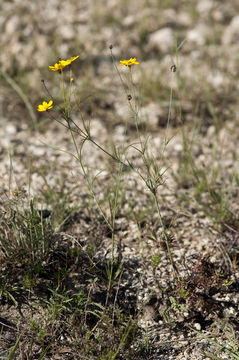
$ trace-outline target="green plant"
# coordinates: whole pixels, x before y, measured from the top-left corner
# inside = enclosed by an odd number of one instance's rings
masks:
[[[178,303],[174,297],[170,296],[169,298],[170,304],[163,312],[162,315],[166,323],[170,324],[168,325],[173,325],[175,322],[178,316],[181,312],[188,312],[188,311],[187,307],[182,304]]]
[[[71,194],[74,189],[68,190],[65,184],[66,179],[66,175],[62,176],[62,178],[56,180],[56,182],[53,186],[49,184],[46,177],[44,173],[44,168],[38,173],[42,178],[44,182],[43,186],[39,191],[39,199],[46,204],[47,208],[51,213],[51,221],[53,228],[55,232],[59,232],[70,220],[77,213],[78,209],[78,205],[69,206],[69,198]]]
[[[1,209],[2,216],[0,224],[1,229],[0,242],[0,256],[7,261],[19,262],[23,264],[28,264],[33,268],[35,268],[43,262],[47,255],[51,244],[51,240],[53,235],[53,231],[51,223],[43,218],[43,213],[39,210],[37,210],[34,198],[28,202],[20,193],[15,191],[15,196],[11,199],[7,200],[7,210]]]

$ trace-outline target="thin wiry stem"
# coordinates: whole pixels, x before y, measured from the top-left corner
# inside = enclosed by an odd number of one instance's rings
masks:
[[[65,115],[68,117],[67,104],[66,94],[65,90],[64,81],[63,70],[61,70],[61,74],[62,90],[64,102]]]
[[[170,262],[173,269],[174,274],[175,278],[177,278],[179,281],[179,272],[174,262],[170,248],[168,239],[168,235],[167,235],[162,217],[157,196],[156,194],[153,194],[155,201],[156,206],[159,218],[161,227],[162,227],[162,231],[166,246]]]

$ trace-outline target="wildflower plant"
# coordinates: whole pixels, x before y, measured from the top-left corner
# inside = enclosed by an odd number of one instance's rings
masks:
[[[118,67],[112,51],[112,47],[110,45],[111,56],[114,67],[121,81],[122,87],[128,101],[129,109],[133,116],[138,137],[138,144],[133,144],[125,147],[119,150],[114,144],[112,150],[109,150],[100,144],[97,139],[92,137],[91,132],[90,123],[86,122],[79,107],[81,121],[80,125],[72,119],[71,114],[72,105],[71,100],[72,91],[71,89],[72,81],[72,72],[70,72],[70,84],[69,88],[66,87],[63,73],[64,68],[69,65],[78,58],[78,56],[65,60],[61,60],[53,66],[49,66],[49,70],[61,72],[61,83],[64,106],[61,110],[62,120],[56,120],[69,130],[75,149],[75,154],[72,154],[79,163],[88,187],[89,191],[112,234],[112,250],[111,265],[108,274],[109,282],[108,295],[114,281],[119,274],[116,270],[115,276],[113,273],[115,262],[115,221],[118,209],[120,188],[124,169],[133,170],[144,182],[147,188],[153,196],[162,232],[162,236],[165,242],[170,262],[174,272],[175,278],[178,278],[178,274],[169,245],[169,241],[162,217],[158,196],[158,188],[164,184],[163,176],[165,172],[150,153],[148,146],[149,138],[143,139],[140,133],[140,127],[139,104],[137,90],[133,78],[133,65],[141,64],[134,57],[127,60],[121,60],[120,65],[128,68],[125,81]],[[96,195],[94,188],[94,179],[91,175],[88,167],[83,160],[83,152],[84,146],[87,141],[89,141],[118,165],[116,176],[111,175],[115,182],[113,196],[109,198],[109,204],[110,216],[102,207]],[[140,155],[142,162],[142,169],[135,166],[128,156],[128,148],[132,148]],[[127,120],[125,126],[125,134],[127,131]],[[75,137],[80,137],[80,144]],[[118,264],[120,269],[122,265]]]
[[[164,175],[165,171],[161,168],[160,164],[158,165],[156,160],[150,152],[148,146],[149,138],[143,139],[140,133],[140,117],[139,113],[140,107],[137,101],[137,94],[133,79],[132,69],[132,65],[136,65],[140,63],[135,58],[131,58],[128,60],[121,60],[120,63],[121,66],[127,66],[129,70],[128,76],[126,76],[126,84],[124,81],[118,69],[111,49],[110,49],[112,58],[115,65],[115,68],[121,80],[122,85],[126,94],[129,88],[131,93],[127,95],[129,107],[134,119],[139,141],[139,146],[133,145],[134,149],[139,153],[143,162],[143,171],[133,166],[132,167],[133,169],[139,176],[144,182],[146,186],[152,195],[154,199],[159,219],[160,224],[162,229],[162,236],[165,243],[169,258],[174,274],[176,280],[180,279],[179,278],[178,270],[173,258],[169,245],[169,237],[166,231],[161,213],[160,206],[158,199],[157,192],[158,194],[158,188],[164,184]],[[165,147],[169,141],[166,134],[164,143]],[[168,124],[170,119],[170,108],[169,113]],[[132,97],[135,100],[132,103]],[[171,100],[172,91],[170,98]]]

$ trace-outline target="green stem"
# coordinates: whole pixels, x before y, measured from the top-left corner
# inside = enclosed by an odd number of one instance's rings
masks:
[[[63,94],[64,102],[65,115],[68,119],[67,103],[65,88],[64,83],[63,70],[61,70],[61,74],[62,90]]]
[[[119,163],[124,166],[129,167],[129,165],[123,162],[121,159],[116,157],[112,154],[107,151],[107,150],[102,147],[97,143],[89,136],[88,139],[90,141],[102,151],[107,155],[111,157],[111,158]]]
[[[105,221],[113,233],[113,231],[112,226],[104,213],[97,199],[96,198],[95,193],[93,189],[92,185],[89,179],[89,177],[85,169],[85,167],[82,161],[82,151],[84,143],[87,140],[85,139],[84,138],[82,145],[81,143],[80,152],[76,143],[75,137],[71,128],[70,124],[68,122],[68,127],[70,131],[72,140],[77,154],[77,159],[79,162],[85,178],[87,182],[88,186],[88,188],[97,206]]]
[[[173,88],[171,84],[170,93],[169,106],[167,122],[166,130],[166,134],[165,136],[163,152],[164,152],[166,147],[168,143],[168,133],[169,125],[171,117],[172,104],[173,96]]]
[[[166,232],[162,217],[158,201],[157,196],[156,194],[153,194],[155,201],[160,222],[161,228],[162,226],[162,231],[167,249],[168,254],[171,265],[173,269],[174,275],[174,276],[178,281],[179,279],[179,273],[177,268],[174,262],[170,248],[168,238],[168,236]]]

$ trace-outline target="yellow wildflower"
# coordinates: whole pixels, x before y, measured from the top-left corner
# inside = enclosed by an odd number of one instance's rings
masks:
[[[70,79],[70,82],[74,82],[74,78],[73,75]]]
[[[53,103],[52,99],[51,102],[50,100],[48,104],[46,101],[43,101],[43,103],[39,105],[38,106],[38,111],[41,112],[46,111],[52,108],[54,106],[52,105]]]
[[[49,66],[49,69],[53,71],[59,71],[59,72],[67,65],[64,65],[60,63],[57,63],[53,66]]]
[[[49,69],[53,71],[57,71],[61,72],[65,67],[69,65],[79,57],[80,56],[76,56],[74,57],[69,58],[71,59],[64,60],[60,60],[58,64],[57,62],[54,66],[49,66]]]
[[[131,66],[137,64],[138,64],[140,63],[136,61],[136,58],[131,58],[128,60],[124,60],[120,61],[120,65],[123,66]]]
[[[18,191],[17,189],[13,191],[13,195],[16,196],[20,195],[19,194],[19,189]]]
[[[60,60],[59,63],[62,67],[63,65],[63,68],[66,66],[71,64],[71,61],[69,60]]]
[[[75,56],[77,57],[71,57],[70,59],[64,60],[60,60],[59,63],[65,67],[65,66],[69,65],[79,57],[80,56]]]

